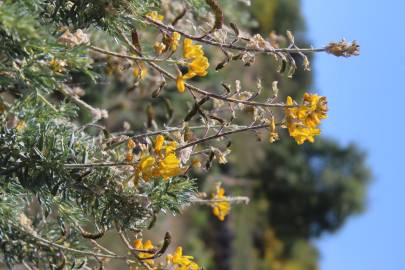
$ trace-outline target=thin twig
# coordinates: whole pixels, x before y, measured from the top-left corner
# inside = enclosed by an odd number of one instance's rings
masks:
[[[169,59],[149,58],[133,56],[127,55],[109,51],[95,46],[89,46],[89,48],[100,53],[117,57],[122,58],[129,59],[137,61],[150,62],[165,62],[177,64],[185,64],[181,61],[180,61]]]
[[[222,48],[226,48],[241,51],[248,51],[262,53],[309,53],[322,52],[326,51],[326,48],[303,48],[305,49],[297,48],[277,48],[267,49],[251,48],[234,45],[233,43],[222,43],[209,39],[205,37],[191,35],[185,32],[175,28],[172,26],[167,26],[157,21],[151,19],[146,16],[142,17],[150,24],[148,25],[153,25],[162,30],[162,29],[171,32],[171,33],[176,32],[187,38],[204,43],[210,45]]]
[[[78,164],[64,164],[64,167],[72,169],[81,168],[101,167],[122,166],[132,166],[138,163],[119,162],[102,162],[100,163],[90,163]]]
[[[233,134],[247,131],[251,130],[255,130],[260,129],[267,128],[270,126],[267,124],[260,124],[262,125],[257,125],[229,131],[224,132],[210,136],[197,140],[181,146],[176,149],[177,152],[188,147],[203,143],[207,141],[215,139],[229,135]]]
[[[43,95],[38,92],[37,91],[37,96],[46,104],[54,111],[57,112],[59,111],[46,99]]]
[[[92,106],[85,102],[75,95],[68,89],[65,87],[59,87],[57,90],[65,96],[69,98],[80,107],[87,110],[92,114],[93,118],[92,124],[93,123],[102,118],[107,118],[109,113],[105,110],[100,109],[92,107]]]
[[[241,203],[248,204],[250,200],[249,199],[248,197],[242,196],[236,196],[234,197],[227,197],[219,199],[195,199],[191,200],[191,203],[211,204],[213,203],[222,202],[226,202],[238,204]]]
[[[114,255],[99,253],[92,252],[90,251],[80,250],[68,247],[63,246],[52,242],[41,237],[30,233],[30,236],[40,242],[39,244],[42,245],[49,247],[52,247],[64,250],[70,252],[79,254],[83,255],[92,256],[100,258],[120,259],[124,259],[126,260],[131,259],[126,256],[119,255],[115,254]],[[28,233],[30,232],[25,232]]]

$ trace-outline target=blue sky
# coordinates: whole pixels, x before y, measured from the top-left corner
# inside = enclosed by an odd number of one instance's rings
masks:
[[[307,21],[308,33],[314,47],[321,46],[330,41],[344,37],[349,40],[357,40],[361,46],[361,56],[345,59],[323,54],[318,55],[313,64],[315,78],[314,89],[329,97],[329,117],[323,126],[323,133],[336,139],[343,144],[355,142],[368,153],[368,163],[374,173],[374,180],[369,190],[367,211],[362,215],[351,218],[340,231],[335,234],[323,236],[317,243],[321,251],[321,270],[358,270],[405,269],[405,261],[402,257],[405,250],[405,179],[403,173],[405,165],[403,136],[405,131],[402,110],[405,97],[405,47],[405,1],[401,0],[378,1],[374,0],[341,0],[337,1],[317,0],[303,0],[304,15]]]

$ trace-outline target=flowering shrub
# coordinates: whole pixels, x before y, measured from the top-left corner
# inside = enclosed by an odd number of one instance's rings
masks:
[[[211,198],[199,192],[190,171],[200,168],[208,171],[214,162],[225,164],[231,151],[229,139],[233,134],[261,130],[267,132],[270,143],[290,139],[281,137],[281,129],[286,129],[296,143],[313,142],[320,133],[319,125],[327,116],[327,97],[306,93],[299,104],[290,97],[284,102],[279,100],[279,89],[275,81],[271,90],[265,90],[258,78],[255,91],[244,89],[240,80],[228,84],[224,82],[213,90],[204,87],[204,78],[234,63],[252,67],[257,57],[268,57],[278,65],[277,70],[292,78],[297,68],[293,55],[301,58],[304,70],[311,70],[307,54],[323,52],[346,57],[359,54],[357,43],[335,42],[321,48],[299,48],[291,32],[286,33],[287,46],[283,47],[274,39],[274,32],[268,40],[258,34],[251,36],[245,33],[235,24],[225,24],[223,11],[216,0],[208,0],[199,7],[177,0],[157,11],[157,0],[141,1],[132,0],[108,1],[1,1],[0,6],[0,119],[0,244],[1,260],[9,267],[18,264],[37,269],[90,268],[97,264],[101,267],[109,260],[123,260],[132,269],[201,269],[195,258],[184,255],[181,246],[167,256],[171,240],[170,232],[166,234],[161,244],[155,245],[150,241],[143,242],[143,232],[153,227],[160,213],[179,213],[185,207],[196,204],[208,205],[219,220],[224,221],[230,213],[232,203],[248,202],[248,198],[226,196],[224,188],[218,184]],[[87,88],[75,85],[108,82],[103,75],[131,81],[134,86],[143,85],[154,99],[165,96],[157,106],[167,106],[170,115],[170,100],[187,95],[193,103],[188,112],[177,120],[158,121],[153,107],[147,107],[148,118],[142,131],[127,126],[122,132],[111,132],[102,122],[109,117],[109,110],[99,108],[82,98]],[[115,233],[128,252],[120,253],[111,250],[99,241],[108,230]],[[216,56],[209,50],[217,50]]]

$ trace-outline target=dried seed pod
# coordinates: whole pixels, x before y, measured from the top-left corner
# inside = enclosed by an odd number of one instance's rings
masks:
[[[100,238],[104,236],[105,232],[104,230],[97,233],[92,233],[82,230],[81,233],[82,236],[87,239],[91,239],[95,240]]]
[[[223,12],[220,7],[217,1],[218,0],[206,0],[206,2],[210,7],[213,11],[215,16],[215,22],[213,27],[211,31],[209,32],[213,32],[215,30],[221,29],[223,24]]]
[[[230,26],[234,32],[234,33],[236,37],[237,40],[239,38],[239,34],[240,32],[237,26],[235,26],[237,25],[231,22],[230,25]]]
[[[172,24],[171,22],[172,26],[175,26],[185,15],[187,11],[187,9],[185,8],[180,12],[182,13],[178,14],[172,22]]]
[[[215,69],[216,71],[220,70],[226,66],[229,62],[229,58],[225,59],[223,61],[216,65]]]
[[[170,99],[166,98],[163,98],[167,114],[166,114],[168,121],[173,117],[174,111],[173,105]]]
[[[154,98],[160,97],[159,96],[161,91],[165,86],[166,85],[166,81],[164,80],[159,84],[158,88],[153,91],[152,96]]]
[[[198,113],[206,119],[207,118],[205,114],[200,108],[200,106],[201,106],[210,99],[209,96],[205,96],[197,103],[195,103],[193,107],[190,111],[186,116],[184,120],[186,122],[190,121],[194,115],[195,116]]]
[[[132,43],[136,49],[137,48],[141,53],[142,50],[140,45],[138,33],[137,32],[135,28],[131,33]]]

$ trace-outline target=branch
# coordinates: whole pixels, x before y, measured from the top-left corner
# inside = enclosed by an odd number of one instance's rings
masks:
[[[226,44],[228,43],[222,43],[208,39],[204,36],[197,36],[191,35],[185,32],[175,28],[172,26],[167,26],[164,24],[157,21],[151,19],[146,16],[142,17],[147,21],[149,25],[153,25],[161,30],[164,30],[172,33],[176,32],[187,38],[204,43],[210,45],[222,48],[226,48],[246,52],[246,51],[262,53],[309,53],[322,52],[326,51],[326,47],[320,48],[303,48],[305,49],[297,48],[277,48],[267,49],[249,48],[235,45],[232,43]]]
[[[242,196],[238,196],[236,197],[226,197],[223,199],[195,199],[191,200],[191,203],[211,204],[213,203],[220,202],[227,202],[231,203],[240,204],[238,203],[248,204],[250,200],[248,197]]]
[[[89,46],[89,48],[100,53],[117,57],[122,58],[129,59],[137,61],[150,62],[165,62],[183,65],[185,64],[181,61],[178,61],[170,59],[149,58],[126,55],[110,51],[94,46]]]
[[[176,150],[177,152],[188,147],[203,143],[207,141],[215,139],[229,135],[237,133],[244,132],[250,130],[255,130],[259,129],[268,128],[269,126],[269,124],[262,124],[260,125],[252,126],[224,132],[220,133],[210,136],[194,141],[179,147]]]
[[[91,114],[93,118],[93,122],[95,122],[103,118],[108,118],[108,112],[105,110],[97,108],[92,107],[92,106],[85,102],[75,95],[66,87],[63,86],[56,89],[65,96],[69,98],[80,107],[89,111]]]
[[[102,167],[121,166],[132,166],[136,164],[137,163],[119,162],[102,162],[100,163],[89,163],[79,164],[64,164],[64,168],[65,167],[69,169],[84,168],[98,167]]]

